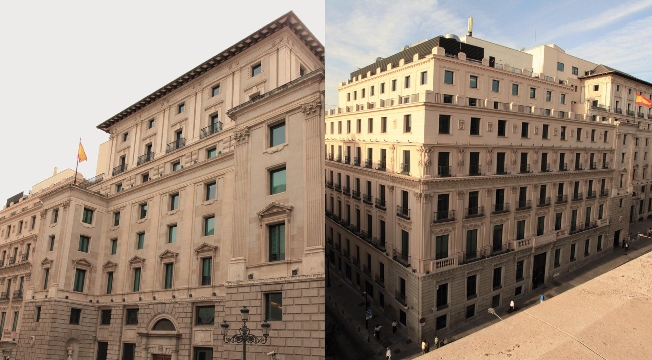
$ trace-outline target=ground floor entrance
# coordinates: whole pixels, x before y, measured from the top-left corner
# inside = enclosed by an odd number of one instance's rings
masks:
[[[544,283],[545,281],[546,256],[548,254],[545,252],[534,256],[533,266],[532,281],[532,288],[535,289],[540,285]]]
[[[621,231],[620,230],[616,230],[614,234],[614,239],[613,244],[614,248],[618,248],[620,244],[620,235]]]
[[[171,360],[171,355],[165,355],[153,354],[153,356],[152,360]]]

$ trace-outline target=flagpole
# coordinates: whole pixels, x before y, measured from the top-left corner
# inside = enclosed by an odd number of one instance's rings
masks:
[[[75,171],[74,184],[76,184],[78,168],[79,160],[79,148],[78,146],[78,151],[76,167]],[[81,143],[81,137],[80,139],[80,145]]]

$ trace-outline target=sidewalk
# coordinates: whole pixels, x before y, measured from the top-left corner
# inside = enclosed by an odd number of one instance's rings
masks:
[[[374,319],[369,320],[369,334],[365,329],[364,315],[365,303],[361,290],[352,286],[331,268],[329,274],[331,286],[326,291],[327,298],[326,303],[327,309],[337,316],[336,320],[349,329],[352,336],[359,336],[356,342],[358,349],[342,350],[346,353],[353,354],[363,349],[367,349],[376,354],[372,359],[385,359],[384,353],[387,346],[392,349],[393,359],[410,359],[420,356],[420,342],[409,339],[404,329],[399,325],[397,333],[392,335],[391,326],[392,319],[386,318],[381,310],[370,301]],[[652,238],[640,237],[640,240],[632,241],[627,253],[619,247],[595,261],[573,272],[550,281],[546,284],[516,300],[517,313],[522,310],[538,303],[542,293],[547,300],[551,298],[617,267],[652,250]],[[449,343],[488,326],[500,320],[494,315],[485,314],[473,321],[448,332],[445,337]],[[632,235],[645,232],[648,228],[652,228],[652,220],[631,224],[630,231]],[[373,336],[373,329],[377,323],[382,326],[380,343]],[[501,308],[495,311],[503,319],[511,316],[507,309]],[[432,343],[430,351],[434,351]],[[369,343],[365,342],[369,336]]]

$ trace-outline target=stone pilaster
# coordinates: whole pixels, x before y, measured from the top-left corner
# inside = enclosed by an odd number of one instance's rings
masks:
[[[246,251],[249,234],[248,227],[249,223],[248,219],[249,201],[248,197],[249,191],[250,165],[249,128],[235,130],[234,135],[235,147],[234,151],[235,163],[235,170],[234,174],[235,178],[233,192],[234,190],[234,207],[233,212],[234,216],[232,245],[233,253],[230,261],[228,277],[228,281],[243,281],[246,277]]]

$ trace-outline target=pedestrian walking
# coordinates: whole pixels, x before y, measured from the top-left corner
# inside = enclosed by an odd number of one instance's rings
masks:
[[[429,346],[430,348],[429,342],[426,341],[426,347],[425,352],[428,353],[429,351]]]
[[[541,304],[543,301],[544,303],[545,297],[544,299],[544,294],[541,294],[540,299]]]
[[[627,242],[629,241],[625,242],[625,250],[627,253],[629,246],[629,242]]]
[[[439,346],[439,340],[437,336],[436,335],[434,339],[434,344],[436,350]]]
[[[621,248],[623,249],[625,248],[626,238],[627,237],[623,238],[622,243],[622,244]]]
[[[510,303],[510,312],[514,311],[515,309],[515,304],[513,300],[511,300]]]
[[[391,360],[392,356],[392,355],[391,351],[389,347],[387,347],[386,354],[386,358],[387,360]]]
[[[395,319],[392,323],[392,333],[395,334],[397,330],[397,323]]]
[[[422,355],[426,353],[426,345],[425,338],[422,342],[421,347],[421,353]]]
[[[374,329],[374,336],[380,343],[380,329],[383,327],[378,324],[376,324],[376,327]]]

